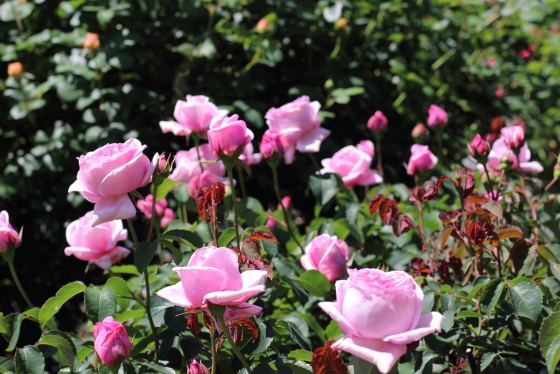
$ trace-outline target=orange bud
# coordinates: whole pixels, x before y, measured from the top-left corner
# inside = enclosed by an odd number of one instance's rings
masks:
[[[343,29],[347,26],[348,22],[348,20],[347,19],[342,17],[343,18],[339,18],[335,23],[335,28],[338,29]]]
[[[12,77],[19,77],[24,73],[24,69],[23,65],[19,62],[16,62],[8,64],[7,70],[7,74]]]
[[[99,35],[95,33],[92,33],[88,32],[83,43],[83,47],[90,50],[94,50],[98,48],[99,48],[100,44],[99,39]]]
[[[270,28],[270,23],[267,19],[263,18],[261,19],[260,19],[255,28],[257,32],[262,33],[269,30]]]

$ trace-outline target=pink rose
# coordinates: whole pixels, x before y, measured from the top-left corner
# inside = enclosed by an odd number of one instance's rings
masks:
[[[334,281],[344,274],[346,268],[346,264],[350,258],[350,252],[348,246],[345,241],[337,239],[337,236],[330,236],[327,234],[322,234],[311,241],[305,248],[305,254],[301,256],[300,261],[303,267],[307,270],[316,270],[324,274],[329,281]]]
[[[487,168],[492,172],[496,174],[501,174],[502,166],[502,162],[508,162],[512,170],[520,169],[525,172],[535,172],[539,173],[544,170],[541,164],[535,161],[530,161],[531,154],[526,141],[519,150],[519,159],[517,156],[506,144],[504,138],[500,138],[495,141],[488,156]],[[480,173],[484,173],[483,165],[478,164],[477,169]]]
[[[95,204],[92,225],[95,226],[112,220],[132,218],[137,213],[134,205],[129,197],[128,193],[148,184],[159,161],[159,154],[155,154],[151,162],[142,152],[147,146],[143,145],[136,139],[130,139],[124,143],[109,144],[79,157],[79,169],[76,181],[70,187],[68,192],[78,192],[88,201]]]
[[[429,117],[428,115],[427,123],[430,128],[434,128],[438,126],[443,128],[447,124],[448,116],[445,110],[440,107],[436,105],[431,105],[428,111]]]
[[[217,176],[205,170],[202,174],[197,174],[189,180],[188,185],[188,191],[190,196],[194,199],[196,199],[196,195],[198,190],[204,187],[211,187],[214,183],[219,182],[229,185],[229,182],[228,178],[222,177]]]
[[[438,158],[430,151],[428,146],[416,144],[412,146],[411,151],[412,152],[407,168],[407,172],[409,175],[413,175],[417,173],[422,173],[434,168],[438,161]]]
[[[8,250],[11,246],[15,247],[19,246],[20,242],[19,234],[15,231],[9,221],[9,216],[8,212],[4,210],[0,212],[0,252],[4,252]]]
[[[216,118],[222,118],[229,114],[227,110],[219,110],[216,105],[210,102],[208,97],[204,96],[195,96],[187,95],[187,102],[178,100],[174,110],[174,116],[177,122],[173,121],[160,121],[160,127],[164,133],[171,132],[175,135],[182,136],[188,136],[193,132],[205,134],[208,131],[211,121]]]
[[[153,194],[145,196],[144,200],[137,200],[136,204],[138,209],[149,219],[151,219],[152,215]],[[158,216],[163,216],[164,211],[168,204],[167,200],[165,198],[160,200],[156,201],[155,211]]]
[[[501,129],[501,135],[504,140],[505,144],[511,149],[515,149],[519,147],[523,144],[524,138],[524,128],[520,126],[512,126],[510,127],[506,127]]]
[[[281,156],[284,154],[284,148],[282,144],[282,138],[279,132],[275,130],[267,129],[263,135],[260,146],[260,150],[263,157],[268,160],[272,159],[275,153]]]
[[[381,111],[376,111],[373,116],[370,117],[366,126],[370,129],[375,132],[385,132],[387,129],[388,121],[387,119]]]
[[[235,114],[230,117],[221,118],[213,120],[207,133],[209,142],[213,155],[217,158],[233,156],[237,151],[239,156],[248,144],[253,139],[253,135],[252,131],[248,129],[245,122],[239,119],[238,115]]]
[[[123,225],[121,220],[116,220],[103,223],[92,228],[92,222],[95,213],[91,211],[77,220],[70,223],[66,230],[66,238],[69,245],[64,251],[67,256],[73,255],[77,258],[84,261],[88,261],[95,264],[106,271],[115,263],[125,258],[129,255],[130,251],[123,247],[117,245],[118,241],[126,240],[128,236],[126,229],[123,229]]]
[[[518,57],[523,58],[527,58],[531,56],[531,52],[527,50],[523,50],[518,53]]]
[[[489,146],[487,142],[478,134],[477,133],[471,142],[468,146],[470,155],[475,158],[482,156],[486,156],[488,154],[489,150]]]
[[[373,158],[375,149],[373,142],[369,140],[362,140],[356,147],[361,151],[367,154],[371,157]]]
[[[239,273],[237,254],[229,248],[208,246],[195,251],[186,267],[176,267],[172,270],[177,272],[182,281],[172,286],[167,287],[157,292],[157,295],[180,307],[191,308],[206,307],[207,301],[222,305],[236,305],[241,308],[248,308],[255,307],[244,301],[264,291],[266,286],[258,284],[267,276],[267,271],[255,270],[250,270]]]
[[[174,213],[172,209],[168,208],[167,207],[164,211],[163,217],[161,219],[160,224],[162,228],[166,228],[169,223],[174,220]]]
[[[201,364],[199,363],[195,360],[193,360],[189,367],[187,374],[210,374],[208,370]]]
[[[175,155],[175,167],[172,173],[169,177],[170,180],[188,182],[196,175],[201,173],[200,166],[202,164],[202,169],[218,177],[224,176],[226,172],[225,166],[223,165],[222,161],[218,161],[212,164],[204,163],[206,161],[216,161],[217,159],[213,154],[209,144],[204,144],[199,147],[198,151],[200,155],[200,160],[202,163],[199,162],[196,148],[194,147],[187,151],[178,151]]]
[[[243,152],[239,157],[239,160],[243,162],[246,165],[252,165],[259,164],[261,161],[262,157],[260,153],[254,153],[254,147],[253,145],[250,141],[246,146]]]
[[[284,196],[281,201],[281,203],[287,210],[291,210],[293,208],[293,204],[291,196]],[[281,209],[281,208],[282,207],[278,208]]]
[[[506,93],[504,88],[502,87],[498,87],[494,92],[496,97],[498,98],[502,98],[504,97]]]
[[[275,218],[271,215],[270,214],[267,218],[265,225],[270,231],[274,231],[277,227],[277,224]]]
[[[414,139],[423,137],[424,136],[426,132],[426,128],[424,124],[420,123],[418,123],[413,129],[411,135]]]
[[[323,168],[319,172],[320,174],[331,173],[336,173],[341,176],[345,187],[350,188],[357,184],[365,186],[381,183],[383,179],[380,176],[370,169],[372,158],[366,153],[353,146],[346,146],[334,154],[332,158],[325,159],[321,161]]]
[[[268,125],[270,129],[278,131],[279,132],[287,165],[293,162],[296,149],[301,152],[312,153],[319,151],[321,143],[330,133],[330,131],[320,127],[320,119],[318,113],[321,105],[317,101],[311,102],[308,96],[303,96],[290,103],[286,104],[279,108],[272,108],[268,110],[265,116]]]
[[[487,59],[486,63],[487,67],[491,67],[494,66],[497,61],[498,60],[494,57],[491,57]]]
[[[346,336],[336,342],[331,348],[348,352],[376,365],[380,373],[388,373],[402,355],[407,352],[407,345],[416,341],[436,331],[440,332],[444,318],[438,311],[421,315],[423,295],[421,288],[410,275],[401,271],[386,272],[376,269],[348,269],[349,279],[336,282],[336,302],[319,302],[320,307],[333,319],[337,322]]]
[[[112,366],[125,360],[130,355],[132,344],[129,338],[126,330],[122,323],[115,321],[113,317],[106,317],[103,321],[96,323],[93,330],[94,346],[97,356],[102,363],[108,366]]]

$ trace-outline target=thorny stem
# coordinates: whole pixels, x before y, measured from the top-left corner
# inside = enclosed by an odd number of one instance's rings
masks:
[[[286,221],[286,225],[289,233],[292,238],[301,249],[303,249],[303,247],[293,232],[290,223],[290,217],[287,210],[282,201],[281,195],[279,189],[279,184],[277,172],[277,164],[270,163],[271,168],[273,173],[273,181],[276,195],[283,212]]]
[[[15,283],[22,296],[27,304],[31,309],[34,308],[34,307],[21,284],[17,275],[15,268],[13,264],[13,252],[11,255],[5,256],[4,257],[7,262],[8,262],[9,268]]]
[[[214,326],[212,326],[208,329],[210,330],[211,344],[212,364],[211,374],[217,374],[217,357],[218,355],[216,351],[216,346],[215,331]]]
[[[235,187],[233,179],[233,166],[234,160],[222,160],[227,170],[230,186],[232,193],[232,206],[234,214],[234,224],[235,232],[236,236],[237,248],[240,248],[241,242],[240,244],[238,229],[238,218],[236,204],[237,206]]]
[[[493,187],[492,179],[491,178],[489,172],[487,168],[486,163],[483,163],[483,165],[487,179],[489,186],[490,190],[489,192],[492,198],[492,200],[496,201],[498,197],[499,196],[495,196],[500,192],[498,191],[495,193]]]
[[[223,315],[218,315],[216,317],[218,321],[224,335],[230,344],[234,352],[240,360],[247,371],[250,374],[252,373],[251,369],[249,365],[245,359],[243,355],[239,350],[232,338],[229,332],[224,320]]]

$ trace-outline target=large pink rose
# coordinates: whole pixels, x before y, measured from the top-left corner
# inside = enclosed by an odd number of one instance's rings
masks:
[[[253,135],[252,131],[248,129],[245,122],[239,119],[238,115],[234,113],[231,117],[221,118],[213,120],[208,131],[208,139],[213,155],[217,158],[233,156],[241,147],[241,154],[247,145],[252,141]]]
[[[541,164],[535,161],[530,161],[531,154],[526,141],[519,150],[519,158],[515,152],[507,146],[504,138],[500,138],[494,142],[491,150],[488,156],[487,168],[492,172],[496,174],[501,174],[502,166],[502,161],[509,161],[509,167],[513,170],[520,169],[525,172],[535,172],[539,173],[544,170]],[[482,164],[478,164],[477,169],[480,173],[484,173],[484,168]]]
[[[9,221],[9,216],[7,211],[0,211],[0,252],[6,252],[10,246],[17,247],[20,243],[20,239],[18,234],[13,228]]]
[[[94,346],[97,356],[104,365],[113,366],[118,362],[122,362],[130,355],[132,344],[125,328],[121,322],[115,321],[113,317],[106,317],[103,321],[96,323],[93,330]]]
[[[415,144],[411,149],[411,156],[407,168],[407,174],[412,175],[418,173],[422,173],[434,168],[438,161],[438,158],[430,151],[428,146]]]
[[[134,205],[129,197],[128,193],[146,185],[150,182],[152,175],[159,160],[159,154],[155,154],[151,162],[142,152],[147,146],[143,145],[136,139],[130,139],[124,143],[109,144],[79,157],[79,169],[76,181],[69,187],[69,192],[78,192],[88,201],[95,204],[92,225],[95,226],[111,220],[132,218],[136,213]]]
[[[92,221],[94,218],[94,212],[90,211],[84,216],[69,224],[66,230],[66,238],[69,245],[64,251],[67,256],[73,255],[81,260],[88,261],[97,265],[102,269],[107,270],[115,263],[125,258],[129,255],[130,251],[123,247],[117,245],[117,241],[127,240],[127,230],[123,228],[122,220],[116,220],[103,223],[92,228]]]
[[[448,115],[446,111],[440,107],[436,105],[431,105],[428,111],[429,117],[428,115],[427,123],[430,128],[440,127],[444,127],[447,123],[448,119]]]
[[[200,160],[202,163],[199,162],[196,148],[194,147],[187,151],[178,151],[175,155],[175,166],[173,171],[169,177],[170,180],[188,182],[196,175],[201,174],[200,165],[202,165],[202,169],[218,177],[224,176],[226,172],[223,162],[218,160],[213,154],[210,145],[206,143],[200,146],[199,147]],[[217,161],[212,164],[208,163],[204,163],[205,161]]]
[[[201,364],[195,360],[193,360],[189,367],[187,374],[210,374],[208,370]]]
[[[307,270],[317,270],[325,275],[329,281],[334,281],[344,274],[346,268],[346,264],[350,258],[350,252],[348,246],[345,241],[337,239],[337,237],[326,234],[322,234],[311,241],[305,248],[305,254],[301,256],[300,261],[303,267]]]
[[[410,275],[401,271],[386,272],[376,269],[348,269],[349,279],[336,282],[336,302],[319,302],[320,307],[333,319],[337,321],[345,336],[332,345],[332,349],[343,350],[374,364],[381,373],[388,373],[402,355],[407,352],[407,345],[416,341],[436,331],[440,332],[444,317],[438,311],[421,315],[423,295],[421,288]]]
[[[187,101],[178,100],[175,107],[174,112],[175,121],[160,121],[160,127],[164,133],[171,132],[175,135],[187,136],[194,132],[204,134],[208,131],[211,121],[215,118],[222,118],[229,114],[227,110],[219,110],[216,105],[210,102],[208,97],[204,96],[195,96],[187,95]]]
[[[308,96],[303,96],[290,103],[286,104],[279,108],[273,108],[269,109],[265,116],[269,128],[279,132],[284,150],[285,159],[287,164],[293,163],[296,148],[300,152],[314,153],[319,151],[321,143],[330,133],[330,131],[320,127],[320,119],[318,113],[321,105],[317,101],[311,102]]]
[[[332,158],[325,159],[321,161],[323,168],[319,172],[320,174],[331,173],[337,173],[342,177],[345,187],[350,188],[356,185],[361,185],[366,186],[380,183],[384,180],[380,176],[370,169],[372,157],[354,146],[346,146],[334,154]]]
[[[251,270],[240,273],[238,266],[238,255],[230,248],[208,246],[195,251],[186,267],[176,267],[172,270],[176,272],[182,280],[175,285],[158,290],[157,295],[180,307],[193,308],[206,307],[208,301],[215,304],[226,305],[235,305],[252,313],[252,309],[259,308],[245,302],[248,299],[264,291],[266,286],[258,284],[267,275],[267,271]],[[234,313],[238,319],[238,313]]]

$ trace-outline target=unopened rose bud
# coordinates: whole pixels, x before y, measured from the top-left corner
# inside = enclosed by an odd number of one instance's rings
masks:
[[[387,129],[388,121],[387,119],[381,111],[376,111],[370,118],[367,123],[367,127],[374,132],[385,132]]]
[[[478,134],[476,134],[474,138],[468,146],[470,155],[475,158],[487,156],[489,149],[488,143]]]
[[[335,23],[335,29],[343,29],[347,26],[348,22],[348,20],[347,19],[342,17],[343,18],[339,18]]]
[[[99,36],[98,34],[88,32],[85,38],[83,43],[83,47],[87,49],[92,50],[98,49],[100,45]]]
[[[166,157],[164,153],[162,153],[160,157],[158,169],[158,173],[161,174],[163,173],[167,166],[167,162]]]
[[[288,210],[291,210],[293,207],[292,198],[289,196],[284,196],[281,201],[282,205]],[[279,205],[278,209],[282,209],[283,208]]]
[[[413,138],[420,138],[424,136],[426,132],[426,128],[424,124],[420,123],[418,123],[413,129],[411,134]]]
[[[125,360],[130,354],[132,344],[128,336],[128,334],[122,323],[114,320],[113,317],[106,317],[103,321],[96,323],[93,330],[94,346],[95,351],[100,361],[107,366],[112,366]]]
[[[276,229],[277,225],[276,221],[272,215],[269,215],[265,224],[265,225],[270,231],[274,231]]]
[[[12,77],[16,77],[15,78],[19,77],[24,74],[24,69],[23,65],[19,62],[15,62],[8,64],[7,70],[7,74]]]
[[[510,127],[502,128],[501,133],[502,137],[505,143],[509,148],[514,149],[519,148],[523,144],[524,140],[524,128],[520,126],[514,126]]]
[[[499,98],[503,98],[505,95],[505,89],[502,87],[498,87],[494,92],[496,97]]]
[[[260,33],[263,33],[270,30],[270,23],[267,19],[263,18],[261,19],[260,19],[255,27],[255,30]]]
[[[188,372],[187,374],[209,374],[209,372],[203,365],[199,363],[195,360],[193,360],[189,367]]]

